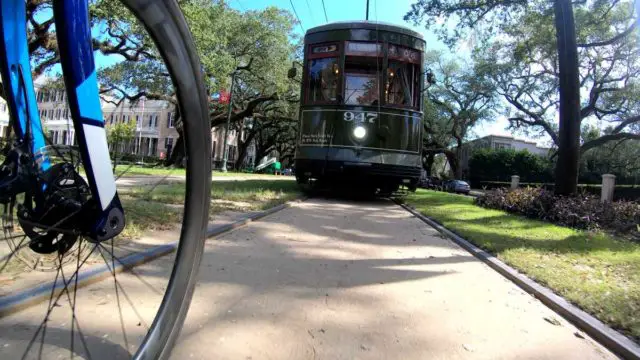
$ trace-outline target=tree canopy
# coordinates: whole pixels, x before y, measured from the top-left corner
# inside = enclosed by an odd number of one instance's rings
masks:
[[[482,122],[491,120],[495,114],[496,105],[495,98],[495,91],[491,83],[474,74],[473,68],[456,59],[446,59],[441,52],[427,52],[425,56],[425,62],[427,67],[432,70],[438,82],[427,89],[427,101],[424,118],[425,136],[423,140],[424,149],[427,156],[426,167],[430,169],[433,158],[433,153],[444,153],[447,157],[452,168],[457,178],[461,178],[463,169],[459,166],[463,141],[468,140],[471,129],[476,125]],[[455,153],[448,149],[453,143],[458,151]]]
[[[223,0],[183,0],[179,3],[191,30],[197,47],[210,99],[210,121],[212,127],[227,123],[227,106],[217,101],[217,93],[230,90],[232,72],[236,72],[231,123],[235,126],[246,118],[263,119],[295,113],[290,110],[296,107],[299,94],[299,83],[289,80],[286,75],[296,53],[298,40],[293,32],[294,19],[287,11],[272,7],[257,11],[240,12],[233,9]],[[104,55],[117,56],[120,60],[109,67],[101,69],[98,74],[102,93],[117,101],[125,99],[134,103],[142,98],[164,100],[175,103],[175,96],[169,75],[155,46],[137,19],[117,0],[96,0],[91,3],[90,10],[94,49]],[[30,51],[34,76],[43,75],[59,62],[50,0],[27,0],[27,11]],[[180,138],[174,148],[179,153],[182,147]],[[178,113],[176,127],[180,133],[181,127]],[[174,158],[175,163],[180,163],[180,158]]]
[[[548,135],[556,145],[560,145],[559,137],[560,75],[554,18],[554,7],[558,3],[542,0],[446,0],[438,1],[418,0],[404,18],[437,29],[438,35],[450,45],[463,38],[474,38],[473,57],[477,76],[490,80],[506,104],[511,128],[531,136]],[[638,82],[637,78],[640,68],[638,36],[634,30],[637,17],[632,0],[591,0],[572,3],[577,37],[579,85],[579,94],[581,99],[579,119],[565,120],[593,124],[604,130],[599,136],[581,144],[581,152],[615,141],[625,139],[640,139],[640,118]]]

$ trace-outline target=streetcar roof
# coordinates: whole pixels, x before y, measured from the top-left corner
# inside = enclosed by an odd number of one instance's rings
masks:
[[[421,39],[425,38],[419,33],[411,29],[406,27],[384,22],[366,21],[358,20],[360,21],[349,21],[335,22],[311,28],[306,31],[306,35],[321,32],[335,30],[362,29],[379,30],[402,33],[408,35]]]

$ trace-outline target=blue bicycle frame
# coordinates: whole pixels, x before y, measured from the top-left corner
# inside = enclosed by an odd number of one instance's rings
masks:
[[[112,171],[100,102],[89,20],[88,0],[53,0],[53,8],[59,52],[68,100],[82,160],[94,202],[90,222],[85,230],[89,237],[101,241],[111,238],[121,231],[124,226],[124,214],[116,190],[114,175]],[[35,154],[46,146],[32,79],[27,39],[26,16],[26,5],[24,0],[0,0],[0,70],[10,115],[13,120],[13,129],[19,142],[27,142],[31,153]],[[52,166],[45,153],[37,162],[40,171],[45,172]]]

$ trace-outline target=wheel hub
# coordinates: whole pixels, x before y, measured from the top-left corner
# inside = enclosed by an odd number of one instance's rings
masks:
[[[80,235],[77,229],[79,228],[80,211],[90,196],[88,184],[74,169],[70,163],[60,163],[52,166],[43,176],[41,184],[44,188],[41,205],[36,210],[29,210],[26,205],[18,204],[18,221],[23,230],[30,240],[29,246],[34,252],[42,254],[65,253],[72,248]]]

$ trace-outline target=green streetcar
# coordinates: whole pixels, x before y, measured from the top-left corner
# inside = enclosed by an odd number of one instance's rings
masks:
[[[337,186],[354,185],[361,189],[377,191],[381,194],[391,194],[402,185],[414,191],[421,174],[422,115],[424,82],[423,57],[425,42],[420,34],[403,27],[371,21],[333,23],[309,29],[305,36],[299,135],[295,158],[295,170],[298,183],[307,183],[311,178]]]

